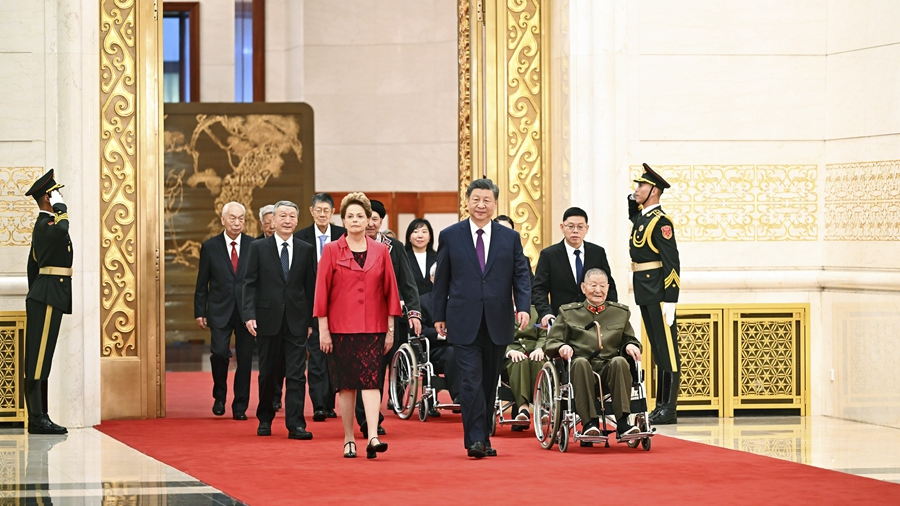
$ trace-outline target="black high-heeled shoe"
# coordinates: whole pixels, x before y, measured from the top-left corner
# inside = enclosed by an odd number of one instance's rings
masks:
[[[343,453],[344,458],[356,458],[357,454],[356,449],[356,443],[353,441],[349,441],[344,444],[344,455]],[[348,450],[348,445],[350,446]]]
[[[387,443],[380,442],[377,437],[373,437],[369,442],[366,449],[367,453],[367,459],[373,459],[377,457],[377,453],[382,453],[387,451],[388,447]],[[373,445],[373,441],[377,441],[377,443]]]

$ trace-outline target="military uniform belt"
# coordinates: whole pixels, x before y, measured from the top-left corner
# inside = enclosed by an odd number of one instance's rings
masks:
[[[664,267],[661,261],[653,261],[655,262],[632,263],[632,272],[638,272],[655,269]]]
[[[57,267],[50,266],[46,267],[42,267],[38,270],[40,275],[66,276],[72,277],[73,273],[73,269],[65,267]]]

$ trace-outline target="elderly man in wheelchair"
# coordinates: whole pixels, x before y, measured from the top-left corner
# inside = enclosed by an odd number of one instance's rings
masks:
[[[629,424],[635,370],[632,364],[641,362],[641,346],[629,322],[630,311],[626,305],[605,301],[609,286],[606,274],[601,269],[590,269],[585,274],[581,288],[586,297],[586,301],[561,306],[559,314],[548,333],[545,350],[549,358],[558,357],[571,362],[569,378],[574,395],[575,412],[582,421],[582,437],[588,440],[607,436],[600,428],[600,416],[596,393],[598,386],[603,386],[599,391],[610,393],[616,421],[616,434],[619,442],[628,441],[632,447],[630,439],[640,433],[640,429]],[[563,419],[563,434],[567,441],[560,440],[561,451],[568,440],[568,427]],[[598,375],[602,381],[601,385],[596,384]],[[574,417],[570,423],[574,430]]]

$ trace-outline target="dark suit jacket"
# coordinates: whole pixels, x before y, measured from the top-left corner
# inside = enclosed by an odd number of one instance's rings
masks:
[[[234,274],[231,261],[231,251],[221,233],[203,242],[201,247],[198,273],[194,297],[194,318],[206,317],[209,326],[215,328],[223,328],[227,326],[235,308],[243,310],[242,295],[244,276],[246,270],[248,253],[254,238],[246,234],[241,234],[240,247],[238,258],[238,272]]]
[[[295,232],[294,236],[299,239],[311,245],[317,252],[319,245],[319,241],[318,236],[321,235],[315,224]],[[331,235],[330,240],[333,242],[337,240],[346,233],[346,229],[337,225],[331,224]]]
[[[532,291],[532,300],[540,318],[548,314],[559,315],[559,307],[566,304],[586,300],[579,285],[583,280],[576,281],[569,262],[564,240],[546,248],[541,252],[536,269]],[[614,302],[618,300],[616,287],[604,248],[595,244],[584,241],[584,260],[583,273],[592,268],[598,268],[604,271],[609,279],[609,290],[606,299]]]
[[[491,221],[491,239],[484,273],[481,272],[471,233],[469,219],[443,229],[440,235],[434,286],[432,297],[434,304],[434,320],[446,322],[449,342],[453,344],[470,344],[475,341],[483,316],[486,322],[491,339],[496,345],[508,345],[513,341],[515,328],[514,298],[516,308],[524,312],[530,308],[531,290],[528,261],[524,254],[519,233]]]
[[[429,293],[433,288],[433,284],[429,278],[428,272],[436,261],[437,253],[430,249],[426,250],[426,272],[422,273],[414,252],[411,248],[406,250],[408,261],[413,278],[415,281],[420,297],[424,294]]]
[[[292,239],[293,256],[287,281],[283,277],[280,258],[275,235],[253,242],[249,250],[247,268],[244,276],[242,317],[244,321],[257,319],[257,334],[262,335],[277,335],[280,331],[283,320],[286,316],[289,329],[292,335],[306,337],[308,328],[311,328],[316,276],[316,253],[312,246],[296,238]]]
[[[401,241],[384,236],[381,236],[382,242],[388,246],[395,275],[399,292],[400,298],[406,306],[406,310],[421,311],[421,307],[419,299],[419,293],[412,272],[409,261],[406,255],[404,246]]]

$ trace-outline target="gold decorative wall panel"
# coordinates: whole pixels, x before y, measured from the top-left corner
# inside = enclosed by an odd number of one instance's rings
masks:
[[[678,242],[745,241],[814,241],[818,239],[818,222],[817,165],[682,165],[678,166],[654,165],[655,169],[673,186],[664,193],[661,204],[675,224]],[[642,170],[640,165],[631,166],[631,174],[636,178]]]
[[[552,210],[550,187],[550,135],[549,50],[550,26],[546,21],[549,8],[546,0],[459,0],[459,73],[460,103],[459,146],[460,216],[465,217],[465,188],[471,179],[487,175],[501,188],[497,213],[511,216],[522,238],[525,253],[534,264],[551,233],[549,220],[544,219]]]
[[[30,246],[32,231],[38,213],[38,209],[33,198],[23,195],[44,171],[43,167],[0,167],[0,247],[7,246]]]
[[[101,217],[101,357],[137,356],[135,332],[137,305],[136,254],[137,215],[136,211],[137,121],[136,95],[137,91],[135,0],[106,0],[101,3]]]
[[[23,377],[24,353],[24,344],[26,324],[26,315],[24,311],[5,311],[0,313],[0,422],[23,421],[27,418],[25,408],[24,393],[20,383]]]
[[[886,160],[888,161],[864,162],[826,165],[825,200],[825,241],[900,241],[900,160]]]
[[[677,322],[682,380],[678,403],[679,411],[702,410],[716,410],[719,416],[733,417],[736,410],[791,409],[802,415],[809,410],[809,309],[807,305],[696,305],[680,304],[677,309]],[[651,373],[651,392],[656,392],[657,382],[651,349],[643,332],[644,364]]]

